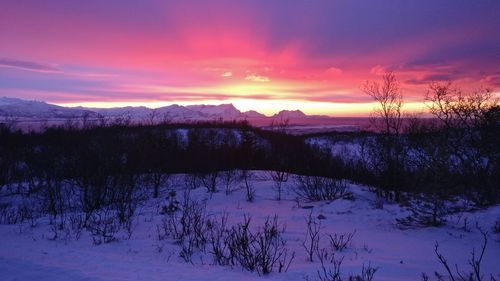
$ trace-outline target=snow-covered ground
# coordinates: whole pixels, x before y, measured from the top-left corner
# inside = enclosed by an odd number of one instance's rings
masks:
[[[121,239],[107,244],[93,245],[91,237],[85,231],[79,239],[53,240],[48,219],[41,219],[37,226],[33,228],[27,224],[19,225],[0,225],[0,280],[203,280],[306,280],[315,280],[321,263],[308,261],[302,243],[306,235],[306,218],[312,210],[313,217],[321,216],[321,247],[327,247],[327,234],[355,232],[351,247],[335,255],[344,256],[342,274],[359,273],[363,264],[378,267],[374,280],[420,280],[421,273],[426,271],[431,277],[436,270],[444,273],[434,253],[434,242],[439,242],[439,249],[447,258],[451,265],[457,264],[465,269],[472,249],[481,247],[481,234],[473,226],[466,232],[462,227],[465,216],[471,226],[477,222],[483,229],[490,230],[490,237],[482,265],[482,272],[500,275],[500,235],[491,232],[491,228],[500,216],[500,206],[450,217],[446,226],[439,228],[423,228],[402,230],[397,227],[394,219],[406,216],[407,211],[400,206],[387,204],[381,209],[374,208],[375,197],[365,186],[349,185],[354,200],[343,199],[331,202],[297,202],[293,190],[293,179],[286,183],[284,200],[276,201],[273,182],[267,179],[265,172],[257,172],[258,177],[254,180],[256,195],[254,202],[247,202],[244,189],[240,188],[228,195],[221,191],[210,196],[203,187],[191,192],[192,198],[207,201],[207,214],[220,215],[225,212],[229,215],[229,223],[241,222],[244,215],[251,215],[253,226],[262,225],[266,217],[277,215],[280,222],[287,226],[284,235],[288,247],[295,252],[295,257],[286,273],[273,272],[266,277],[234,267],[215,266],[209,255],[196,254],[192,264],[184,262],[178,255],[179,247],[169,240],[158,241],[157,226],[161,220],[159,209],[166,199],[151,199],[141,208],[136,218],[134,231],[130,239]],[[161,197],[166,198],[166,190]]]
[[[338,140],[324,136],[317,137],[311,137],[306,139],[306,143],[321,148],[329,150],[332,156],[340,157],[344,160],[348,162],[355,162],[362,159],[362,149],[361,140],[350,139],[342,140]]]

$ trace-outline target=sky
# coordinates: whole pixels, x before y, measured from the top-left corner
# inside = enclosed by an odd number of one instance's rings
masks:
[[[400,83],[408,108],[419,109],[430,82],[451,81],[464,88],[488,87],[500,91],[500,0],[430,0],[412,1],[390,0],[379,1],[365,0],[178,0],[0,0],[0,96],[40,100],[67,106],[113,107],[130,105],[156,107],[172,104],[211,104],[232,103],[241,110],[256,110],[269,115],[283,109],[299,109],[307,113],[337,116],[356,116],[366,114],[373,109],[370,97],[363,93],[362,86],[367,80],[378,80],[385,71],[394,71]]]

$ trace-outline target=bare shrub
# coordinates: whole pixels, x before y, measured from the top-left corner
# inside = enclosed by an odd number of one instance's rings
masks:
[[[81,236],[82,232],[82,231],[85,227],[85,220],[84,215],[80,214],[76,213],[78,214],[73,214],[69,215],[69,218],[70,226],[76,240],[79,240]]]
[[[257,233],[258,265],[257,270],[262,274],[268,274],[272,272],[277,262],[279,265],[279,273],[284,269],[286,270],[294,257],[293,252],[290,260],[286,260],[288,251],[286,247],[286,241],[281,236],[285,231],[285,226],[278,223],[278,217],[274,216],[272,219],[268,217],[265,222],[261,230]]]
[[[40,193],[40,199],[42,202],[44,211],[51,215],[51,221],[55,221],[59,215],[60,217],[59,228],[64,228],[64,219],[63,217],[70,199],[66,191],[63,187],[62,182],[46,175],[43,183],[43,187]]]
[[[206,217],[206,203],[195,201],[188,197],[183,199],[180,209],[180,214],[177,212],[166,216],[163,221],[163,228],[165,231],[165,235],[174,239],[174,240],[181,241],[190,236],[197,236],[198,245],[203,245],[206,239],[204,234],[206,226],[205,227]]]
[[[226,170],[221,172],[221,179],[223,186],[224,186],[226,195],[229,195],[232,191],[233,186],[237,181],[238,180],[237,175],[237,171],[232,169],[230,170]]]
[[[272,218],[267,218],[263,226],[255,233],[251,231],[250,226],[251,218],[245,215],[244,222],[232,227],[228,237],[228,241],[229,249],[232,261],[237,263],[245,269],[251,271],[256,271],[260,274],[265,275],[271,273],[277,266],[279,272],[286,271],[294,258],[294,253],[288,257],[288,248],[286,248],[286,241],[281,237],[285,230],[284,226],[280,225],[276,216]]]
[[[205,188],[206,188],[208,193],[213,193],[217,192],[217,187],[219,183],[220,179],[220,172],[215,170],[210,172],[206,173],[201,176],[201,182]]]
[[[307,229],[306,236],[302,244],[307,254],[308,261],[313,262],[314,258],[314,255],[319,255],[319,245],[320,239],[321,221],[312,216],[312,212],[311,211],[306,219]]]
[[[193,255],[194,252],[196,248],[196,244],[195,237],[191,235],[189,235],[184,238],[178,242],[180,250],[179,251],[179,257],[180,257],[187,263],[192,263]]]
[[[411,214],[404,218],[396,219],[397,223],[403,228],[412,227],[437,227],[441,226],[447,222],[446,217],[450,212],[447,207],[444,200],[436,196],[429,197],[431,198],[422,197],[412,202],[410,208]]]
[[[279,202],[282,198],[282,192],[283,184],[288,181],[289,174],[287,172],[283,171],[270,171],[268,173],[270,177],[273,181],[274,183],[274,187],[276,191],[276,198]]]
[[[341,252],[350,247],[352,243],[352,240],[356,232],[356,229],[352,232],[339,234],[335,233],[333,235],[329,234],[329,243],[332,249],[333,250],[337,252]]]
[[[18,223],[21,219],[17,210],[18,209],[14,207],[9,203],[1,203],[0,206],[0,224],[14,224]]]
[[[324,253],[320,255],[321,268],[317,272],[317,278],[314,280],[321,281],[373,281],[375,274],[379,269],[370,265],[369,263],[366,267],[364,263],[360,274],[354,275],[350,274],[346,279],[342,275],[342,264],[345,257],[337,258],[334,254],[328,255],[325,250],[321,252]],[[307,275],[306,280],[308,281],[312,280]]]
[[[500,234],[500,218],[498,218],[495,222],[492,228],[493,233]]]
[[[339,259],[335,259],[334,256],[331,261],[331,266],[329,269],[325,263],[324,259],[320,258],[321,264],[321,270],[317,271],[319,281],[340,281],[342,280],[341,275],[341,265],[343,261],[343,257]]]
[[[162,220],[162,222],[157,228],[159,241],[168,237],[173,239],[180,247],[179,256],[186,262],[192,262],[192,255],[197,250],[204,250],[206,244],[208,240],[208,218],[206,214],[206,203],[193,200],[189,197],[189,189],[185,194],[179,210],[175,212],[166,213]]]
[[[65,227],[65,223],[63,222],[56,224],[52,224],[50,227],[50,229],[52,233],[52,237],[48,239],[54,240],[59,239],[61,239],[66,241],[70,240],[71,234],[71,229],[67,227]],[[61,219],[64,220],[64,219],[65,218]]]
[[[17,215],[20,223],[27,221],[29,222],[31,227],[36,227],[38,223],[38,219],[42,216],[42,211],[43,209],[39,200],[33,196],[23,198],[21,202],[16,206]]]
[[[211,254],[214,264],[225,266],[240,266],[247,271],[256,271],[260,274],[268,274],[275,270],[282,272],[287,270],[295,256],[294,252],[290,252],[286,245],[286,241],[282,236],[286,228],[279,223],[277,217],[267,218],[263,226],[256,228],[255,232],[250,227],[251,217],[245,216],[242,222],[231,227],[227,226],[227,213],[219,217],[205,215],[205,205],[188,199],[180,208],[180,215],[169,214],[163,221],[162,225],[157,227],[159,241],[171,237],[179,246],[179,256],[186,262],[193,263],[193,255],[198,251]]]
[[[133,217],[140,203],[146,199],[146,195],[142,193],[141,189],[137,188],[137,176],[130,174],[125,174],[123,175],[114,175],[112,178],[112,191],[111,206],[116,210],[116,214],[119,220],[122,225],[130,225]]]
[[[379,268],[377,267],[372,267],[370,263],[366,266],[363,264],[361,272],[361,275],[349,276],[349,281],[373,281],[375,273],[377,272]]]
[[[246,192],[246,198],[248,202],[253,202],[255,195],[255,190],[252,182],[253,174],[251,171],[246,170],[242,170],[240,174],[241,180],[243,181]]]
[[[342,198],[348,195],[347,186],[346,182],[342,180],[327,178],[316,176],[297,176],[295,179],[297,184],[295,191],[298,197],[310,201],[335,200]]]
[[[120,228],[120,223],[117,218],[115,213],[107,209],[102,209],[104,210],[97,211],[92,214],[88,222],[87,228],[91,233],[94,245],[99,245],[103,243],[109,243],[117,239],[115,235],[119,232]]]
[[[177,192],[173,189],[169,191],[167,195],[167,202],[165,205],[161,206],[160,214],[172,214],[179,210],[179,206],[180,202],[177,199]]]
[[[187,188],[193,190],[198,188],[202,186],[202,179],[201,181],[202,176],[198,174],[189,174],[184,176],[184,181]]]
[[[227,224],[228,215],[226,213],[221,216],[219,220],[216,218],[212,219],[208,222],[208,226],[209,230],[208,239],[210,247],[209,252],[213,258],[214,264],[218,265],[225,266],[231,265],[231,254],[229,248],[228,238],[229,230]]]
[[[476,227],[482,236],[482,244],[479,252],[476,252],[476,248],[473,248],[468,264],[470,267],[469,271],[460,269],[456,263],[453,271],[445,256],[439,252],[439,244],[437,241],[435,244],[434,251],[440,263],[444,268],[446,272],[447,276],[444,275],[437,272],[434,273],[438,281],[443,281],[447,280],[452,281],[480,281],[487,280],[496,281],[495,275],[491,274],[485,276],[481,268],[482,261],[485,253],[488,241],[488,233],[476,226]],[[422,280],[429,280],[428,274],[422,273]],[[500,274],[498,277],[500,278]]]
[[[146,180],[153,188],[153,198],[158,198],[160,190],[161,187],[165,185],[169,186],[168,185],[171,175],[172,174],[164,173],[164,171],[160,169],[151,169],[149,174],[146,176]]]
[[[62,240],[66,242],[70,241],[72,239],[79,240],[84,229],[86,228],[92,232],[90,226],[95,227],[95,220],[89,220],[86,222],[83,214],[77,213],[67,214],[61,217],[61,222],[57,223],[53,223],[50,225],[50,229],[52,236],[48,239],[55,240]],[[97,230],[94,230],[95,237],[93,239],[95,245],[101,244],[105,240],[98,237],[100,235]]]

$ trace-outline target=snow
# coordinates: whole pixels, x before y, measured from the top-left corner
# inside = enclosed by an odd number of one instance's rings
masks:
[[[150,109],[146,107],[135,107],[127,106],[129,107],[107,108],[94,108],[88,109],[96,112],[106,116],[120,117],[125,116],[133,116],[140,119],[150,117],[148,116],[152,113]]]
[[[231,104],[223,104],[219,105],[195,105],[185,106],[187,108],[200,113],[208,117],[217,118],[229,119],[229,120],[233,119],[242,118],[242,113],[238,110]]]
[[[386,204],[383,209],[374,209],[375,196],[365,187],[352,184],[348,187],[354,195],[354,200],[339,200],[331,202],[296,202],[292,178],[285,185],[285,200],[276,201],[272,181],[268,180],[265,172],[256,172],[257,177],[253,180],[256,191],[255,202],[245,201],[245,190],[241,188],[228,195],[221,191],[210,196],[202,187],[191,192],[194,199],[207,200],[207,210],[209,214],[218,215],[228,213],[230,223],[239,222],[246,213],[252,216],[254,225],[261,225],[267,216],[278,215],[279,221],[286,224],[285,236],[288,245],[297,254],[287,273],[273,273],[264,277],[238,268],[215,266],[208,255],[196,256],[192,264],[183,262],[177,255],[179,248],[170,241],[157,239],[156,225],[160,222],[159,206],[164,203],[164,199],[150,199],[139,211],[131,239],[121,239],[111,243],[94,246],[90,237],[85,231],[79,240],[50,240],[51,232],[46,218],[41,220],[37,227],[32,228],[28,225],[0,225],[0,280],[180,280],[303,280],[307,275],[313,281],[320,266],[319,261],[312,262],[306,261],[306,254],[301,244],[306,234],[305,218],[312,211],[313,216],[323,215],[321,246],[326,246],[327,234],[356,231],[351,248],[337,254],[345,256],[342,271],[346,276],[349,272],[359,273],[363,264],[379,267],[374,280],[419,280],[421,273],[425,272],[432,276],[434,271],[443,272],[433,251],[435,241],[439,242],[441,251],[453,266],[456,262],[464,269],[474,246],[477,251],[481,244],[481,234],[472,227],[469,233],[461,229],[463,218],[467,217],[471,225],[477,223],[487,231],[500,216],[500,206],[449,218],[447,226],[439,228],[425,228],[402,230],[396,226],[395,219],[406,215],[408,211],[397,205]],[[500,274],[500,236],[491,233],[482,267],[485,273]],[[182,189],[182,176],[178,175],[177,189]],[[312,209],[302,208],[311,205]],[[163,198],[167,191],[163,189]],[[3,200],[9,200],[7,195]]]
[[[231,104],[211,105],[193,105],[189,106],[171,105],[154,109],[142,106],[136,107],[129,106],[125,107],[107,108],[64,107],[50,104],[39,101],[31,101],[14,98],[0,97],[0,116],[19,117],[37,119],[42,118],[47,119],[80,117],[86,114],[90,117],[97,117],[98,114],[113,118],[120,117],[130,117],[135,121],[140,121],[149,120],[153,116],[156,122],[164,120],[165,118],[174,121],[200,121],[218,119],[228,120],[241,119],[246,118],[243,114]]]
[[[307,139],[306,141],[308,144],[329,150],[332,156],[341,157],[344,161],[351,162],[355,162],[362,159],[362,146],[360,142],[354,139],[348,140],[337,140],[327,137],[321,137],[312,137]]]
[[[88,110],[79,108],[68,108],[50,104],[40,101],[31,101],[14,98],[0,97],[0,116],[31,118],[70,118],[83,116],[85,114],[90,114],[94,112]]]

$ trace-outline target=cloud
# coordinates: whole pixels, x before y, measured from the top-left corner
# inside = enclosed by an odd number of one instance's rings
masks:
[[[331,67],[326,70],[327,74],[334,76],[342,74],[344,72],[339,68],[335,67]]]
[[[221,77],[232,77],[233,75],[233,73],[229,71],[227,71],[223,73],[222,72]]]
[[[250,74],[245,77],[245,80],[256,82],[268,82],[270,81],[269,77],[254,74]]]
[[[370,71],[372,74],[381,75],[385,73],[386,72],[386,68],[380,65],[375,65],[377,66],[372,67]]]
[[[29,71],[47,73],[58,73],[62,72],[61,70],[56,67],[51,65],[38,63],[34,62],[18,60],[3,58],[5,59],[0,59],[0,67],[4,67],[20,69]]]
[[[480,80],[480,82],[484,84],[489,85],[496,87],[500,87],[500,74],[495,74],[493,75],[489,75]]]
[[[429,84],[433,82],[454,81],[458,80],[465,77],[458,74],[448,73],[430,73],[418,78],[409,79],[404,82],[407,84],[416,85]]]

